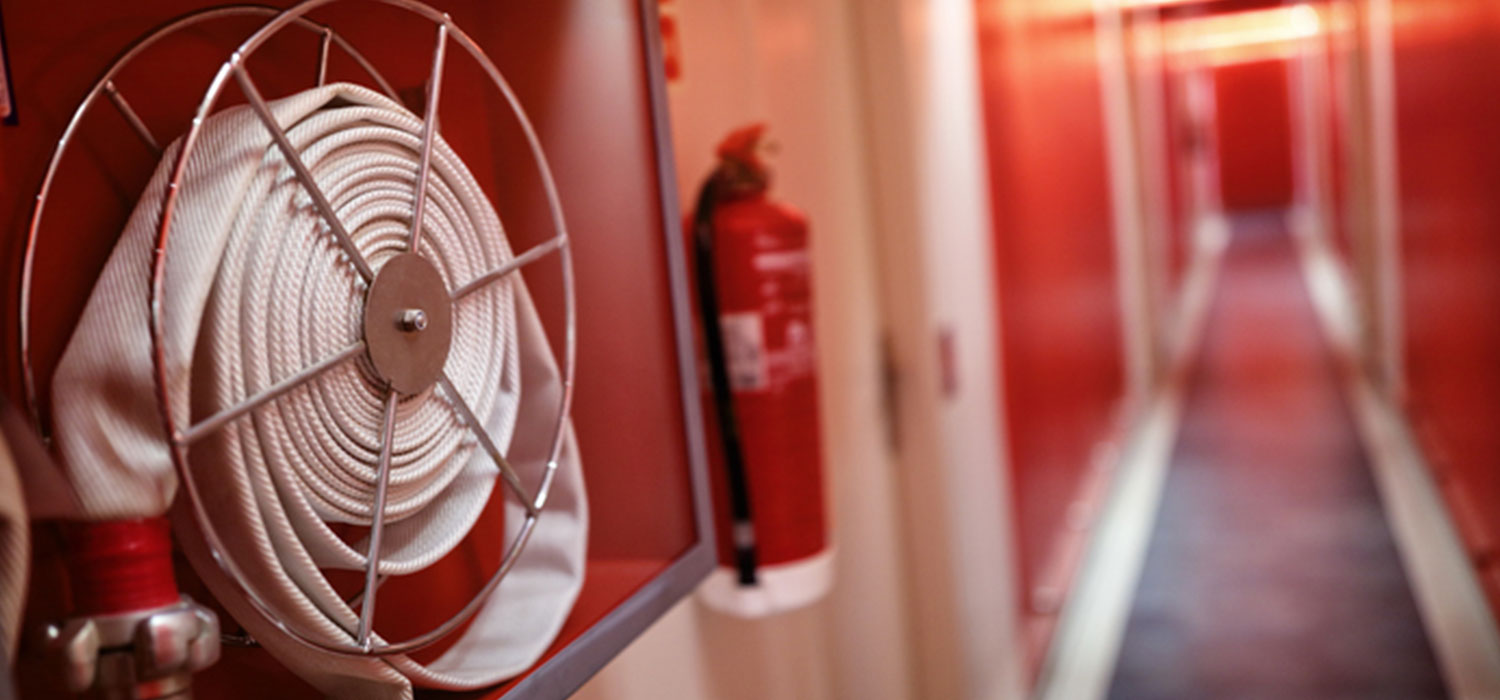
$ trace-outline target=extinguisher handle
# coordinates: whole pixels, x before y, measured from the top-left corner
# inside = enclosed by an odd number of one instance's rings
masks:
[[[745,586],[756,585],[758,556],[743,449],[733,404],[722,330],[719,319],[719,307],[714,268],[714,213],[723,196],[723,178],[717,169],[703,184],[696,205],[693,221],[693,235],[698,298],[718,425],[720,430],[731,519],[735,560],[739,583]]]

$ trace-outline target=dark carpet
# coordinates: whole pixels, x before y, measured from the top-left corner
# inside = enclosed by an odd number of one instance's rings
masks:
[[[1319,699],[1444,698],[1447,693],[1397,553],[1333,360],[1322,338],[1290,238],[1279,215],[1237,219],[1218,284],[1200,358],[1190,380],[1181,429],[1109,697],[1119,700],[1235,698]]]

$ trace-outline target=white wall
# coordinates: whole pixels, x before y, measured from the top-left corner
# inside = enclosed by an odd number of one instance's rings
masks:
[[[865,100],[882,264],[881,268],[893,357],[901,383],[900,448],[919,675],[920,698],[1010,698],[1022,695],[1021,647],[1018,634],[1011,509],[996,358],[999,353],[987,171],[978,78],[977,35],[973,0],[863,0],[857,4],[864,62]]]
[[[714,146],[728,130],[755,120],[767,120],[775,144],[773,195],[804,210],[810,219],[825,468],[836,549],[836,584],[829,598],[807,609],[757,621],[733,620],[689,600],[678,606],[580,691],[579,697],[595,700],[632,700],[636,698],[909,698],[913,692],[896,477],[886,442],[882,400],[881,332],[861,114],[858,102],[854,42],[844,0],[678,0],[669,4],[681,22],[682,79],[669,88],[681,201],[694,202],[700,181],[713,165]]]

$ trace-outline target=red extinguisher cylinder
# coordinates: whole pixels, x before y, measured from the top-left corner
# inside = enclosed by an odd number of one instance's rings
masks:
[[[741,437],[760,566],[773,566],[817,555],[827,547],[821,472],[815,349],[812,332],[812,301],[808,225],[801,213],[756,191],[723,201],[714,211],[714,275],[718,296],[718,309],[735,415]]]

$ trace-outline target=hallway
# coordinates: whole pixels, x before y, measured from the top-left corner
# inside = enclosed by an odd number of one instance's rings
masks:
[[[1190,373],[1184,415],[1143,571],[1120,652],[1110,697],[1122,700],[1153,698],[1446,698],[1444,684],[1404,572],[1333,359],[1324,342],[1283,216],[1278,212],[1238,217],[1224,260],[1196,366]]]
[[[1500,700],[1500,0],[681,0],[513,2],[482,0],[139,0],[61,12],[43,0],[0,0],[0,648],[0,700],[190,695],[238,700]]]

